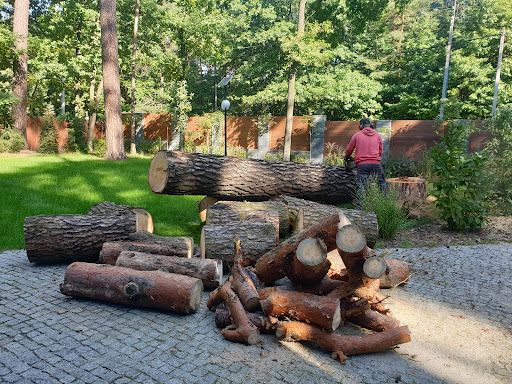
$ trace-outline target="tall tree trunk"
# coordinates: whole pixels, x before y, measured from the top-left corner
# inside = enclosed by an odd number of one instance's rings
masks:
[[[116,0],[100,0],[100,15],[102,50],[102,56],[105,110],[106,130],[106,154],[105,159],[114,160],[118,160],[125,159],[123,131],[121,115],[121,99],[118,58],[118,46],[116,16]]]
[[[290,161],[291,153],[291,139],[293,119],[295,92],[295,80],[298,63],[293,61],[290,71],[288,87],[287,110],[287,115],[285,129],[283,157],[283,161]],[[300,0],[299,9],[298,21],[297,38],[300,39],[304,30],[305,20],[305,6],[306,0]]]
[[[20,100],[12,105],[12,115],[14,123],[14,129],[22,133],[26,141],[27,135],[26,131],[27,127],[27,65],[28,57],[27,53],[28,43],[28,30],[29,0],[15,0],[14,4],[13,27],[13,32],[15,36],[15,47],[19,54],[13,63],[13,79],[12,83],[13,89],[13,95]]]
[[[101,78],[100,82],[96,91],[96,95],[95,92],[94,94],[96,81],[94,77],[91,81],[90,92],[90,115],[88,131],[87,142],[88,148],[92,153],[93,149],[94,129],[96,124],[98,106],[100,102],[101,95],[103,91],[103,78]]]
[[[136,132],[135,109],[136,104],[135,93],[135,72],[136,58],[137,36],[138,31],[139,11],[139,0],[136,0],[135,9],[134,29],[133,38],[132,63],[131,61],[131,147],[130,153],[135,156],[136,152]]]

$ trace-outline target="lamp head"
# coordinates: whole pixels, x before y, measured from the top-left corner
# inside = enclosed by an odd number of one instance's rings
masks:
[[[226,99],[222,101],[221,106],[221,108],[224,112],[224,110],[228,110],[230,107],[230,102]]]

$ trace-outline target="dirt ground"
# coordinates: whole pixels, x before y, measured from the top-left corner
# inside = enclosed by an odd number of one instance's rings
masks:
[[[512,216],[489,216],[488,221],[481,230],[470,232],[456,232],[447,230],[443,228],[443,223],[436,219],[435,207],[432,202],[425,201],[421,206],[412,208],[420,213],[420,217],[427,218],[427,223],[408,229],[398,232],[396,236],[392,239],[379,241],[378,248],[409,247],[426,247],[460,245],[466,245],[508,243],[512,242]]]

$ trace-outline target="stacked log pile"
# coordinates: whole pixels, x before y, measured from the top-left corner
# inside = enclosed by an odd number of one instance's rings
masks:
[[[364,233],[348,219],[345,213],[339,212],[297,233],[260,257],[253,267],[246,267],[239,239],[235,238],[233,267],[229,279],[210,294],[207,305],[210,310],[215,310],[215,322],[226,339],[249,344],[259,343],[262,333],[270,333],[285,341],[310,341],[331,352],[333,358],[339,359],[342,363],[351,355],[383,351],[411,340],[408,328],[399,324],[382,302],[384,298],[379,292],[379,278],[385,274],[390,275],[391,267],[368,246]],[[347,320],[377,333],[361,336],[348,336],[335,332]]]

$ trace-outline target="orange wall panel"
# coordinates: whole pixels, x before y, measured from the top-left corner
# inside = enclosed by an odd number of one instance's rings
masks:
[[[291,150],[302,151],[308,151],[310,148],[310,136],[308,126],[308,122],[306,118],[299,116],[294,116],[292,126],[292,133]],[[270,123],[269,137],[269,150],[282,150],[284,146],[284,136],[286,124],[286,116],[273,117]]]

